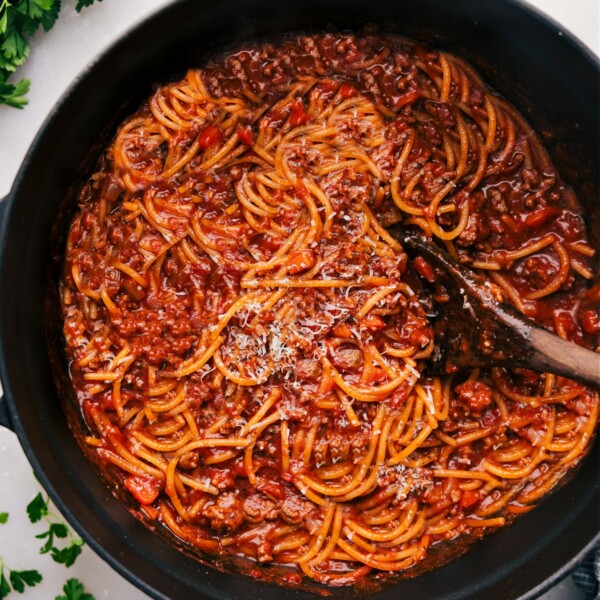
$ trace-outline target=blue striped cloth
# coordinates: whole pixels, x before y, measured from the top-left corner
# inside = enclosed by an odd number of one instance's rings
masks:
[[[600,600],[600,545],[590,552],[578,566],[572,574],[573,579],[576,584],[585,594],[586,600]]]

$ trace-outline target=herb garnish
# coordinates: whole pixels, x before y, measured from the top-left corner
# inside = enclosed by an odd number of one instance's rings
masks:
[[[64,595],[56,596],[54,600],[95,600],[94,596],[86,592],[82,583],[78,579],[72,578],[67,580],[63,588]]]
[[[2,557],[0,557],[0,600],[6,598],[11,591],[11,585],[13,590],[20,593],[24,592],[27,586],[32,587],[42,581],[42,575],[36,570],[23,570],[21,571],[9,569],[5,564]],[[8,572],[8,580],[6,577],[5,572]]]
[[[27,506],[27,512],[31,522],[35,523],[43,519],[48,523],[48,529],[40,534],[36,535],[37,539],[45,540],[44,545],[40,549],[41,554],[50,553],[54,561],[69,567],[74,564],[77,558],[82,552],[83,540],[75,537],[64,523],[60,522],[59,517],[49,511],[48,503],[48,499],[43,497],[41,493],[39,493]],[[69,543],[65,546],[59,548],[56,544],[57,539],[67,539],[68,537]]]
[[[84,8],[90,6],[94,3],[94,0],[78,0],[75,8],[77,12],[79,12]],[[103,0],[97,0],[100,2]]]
[[[30,82],[26,79],[22,79],[16,83],[9,83],[8,80],[20,65],[24,63],[30,52],[30,45],[28,39],[36,33],[41,26],[46,33],[52,28],[58,17],[61,5],[60,0],[0,0],[0,104],[6,104],[15,108],[23,108],[28,102],[25,96],[29,90]],[[84,7],[92,5],[95,0],[78,0],[75,8],[79,13]]]

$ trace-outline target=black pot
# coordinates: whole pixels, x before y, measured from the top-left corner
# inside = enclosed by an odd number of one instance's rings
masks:
[[[157,598],[306,599],[314,593],[296,591],[220,573],[189,559],[137,521],[119,503],[84,456],[68,426],[59,396],[69,396],[63,372],[54,379],[53,370],[62,368],[52,357],[60,342],[53,296],[56,292],[54,256],[60,256],[63,227],[69,210],[64,201],[77,186],[95,148],[114,132],[117,124],[149,91],[151,84],[175,78],[218,50],[232,44],[292,30],[359,29],[367,22],[377,23],[382,31],[403,34],[460,55],[475,65],[485,80],[517,106],[541,134],[563,178],[573,185],[592,219],[590,229],[597,242],[599,203],[599,68],[597,59],[558,26],[513,0],[304,0],[286,5],[279,0],[179,0],[142,23],[109,49],[80,76],[54,108],[30,148],[3,209],[0,236],[0,293],[1,339],[0,370],[8,415],[41,482],[64,515],[90,546],[133,583]],[[425,575],[386,587],[374,597],[382,599],[534,598],[565,575],[598,539],[600,498],[598,442],[575,476],[534,510],[510,526],[487,537],[471,551],[450,564]],[[359,592],[340,588],[330,590],[333,598],[354,598]],[[69,421],[77,418],[67,410]]]

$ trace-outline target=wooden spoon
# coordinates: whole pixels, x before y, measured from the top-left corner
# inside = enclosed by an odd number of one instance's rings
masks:
[[[388,231],[407,248],[421,255],[434,266],[443,270],[451,287],[448,302],[436,305],[440,315],[435,326],[439,350],[434,359],[438,366],[450,370],[472,367],[501,366],[522,367],[541,372],[555,373],[600,389],[600,355],[563,339],[539,326],[510,305],[497,302],[493,297],[490,284],[462,265],[446,252],[417,234],[398,227],[392,227]]]

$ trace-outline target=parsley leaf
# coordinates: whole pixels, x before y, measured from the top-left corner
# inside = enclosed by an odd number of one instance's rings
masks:
[[[40,11],[48,11],[52,10],[52,9],[55,4],[55,0],[30,0],[28,8],[28,11],[30,15],[34,12],[38,13]]]
[[[82,551],[83,540],[75,539],[69,545],[64,548],[60,549],[53,547],[51,550],[51,554],[54,561],[58,563],[63,564],[67,567],[72,566]]]
[[[20,593],[24,592],[26,586],[32,587],[41,582],[42,578],[41,574],[36,570],[13,571],[10,571],[10,581],[14,590]]]
[[[50,526],[50,531],[58,538],[66,538],[68,535],[68,530],[67,526],[61,523],[55,523]]]
[[[86,592],[82,583],[78,579],[72,578],[67,581],[63,587],[64,595],[56,596],[54,600],[95,600],[94,596]]]
[[[35,536],[38,539],[43,539],[48,538],[44,546],[40,549],[40,553],[43,554],[47,553],[53,549],[54,543],[54,537],[61,538],[66,538],[68,535],[68,529],[65,524],[59,523],[51,523],[48,530],[42,533]]]
[[[0,600],[6,598],[11,591],[11,589],[5,577],[3,572],[1,573],[0,574]]]
[[[32,0],[32,2],[36,2],[38,6],[42,6],[43,11],[40,17],[40,23],[44,31],[47,32],[51,29],[58,18],[61,6],[61,0],[51,0],[47,1],[43,0]]]
[[[38,493],[36,497],[28,504],[26,508],[29,518],[32,523],[36,523],[43,517],[48,515],[48,503],[43,497],[41,493]]]
[[[75,8],[77,12],[79,12],[84,8],[90,6],[94,3],[94,0],[78,0]],[[100,2],[103,0],[97,0]]]
[[[27,512],[32,523],[35,523],[44,518],[48,525],[48,529],[35,536],[36,539],[45,540],[44,544],[40,549],[40,554],[45,554],[50,553],[54,561],[69,567],[73,565],[77,558],[81,554],[84,541],[73,536],[66,524],[57,521],[57,516],[49,512],[48,502],[40,493],[27,505]],[[69,544],[62,548],[55,546],[55,540],[69,538]]]
[[[1,512],[0,515],[0,524],[4,524],[7,523],[9,517],[9,513],[7,512]]]
[[[19,593],[24,593],[26,586],[33,587],[42,581],[42,575],[36,570],[24,570],[20,571],[8,569],[5,564],[2,557],[0,555],[0,600],[5,598],[11,593],[11,584],[13,590]],[[5,575],[6,570],[8,573],[8,581]]]
[[[11,63],[16,67],[23,63],[29,54],[30,49],[29,45],[21,33],[16,28],[11,28],[5,33],[3,42],[0,46],[0,50],[3,54],[5,59]]]
[[[10,61],[6,59],[0,51],[0,81],[4,82],[11,73],[16,70],[16,66]]]
[[[44,545],[40,550],[40,554],[44,554],[50,552],[53,546],[54,539],[52,538],[54,537],[50,530],[47,531],[35,536],[37,539],[41,539],[48,538]]]

